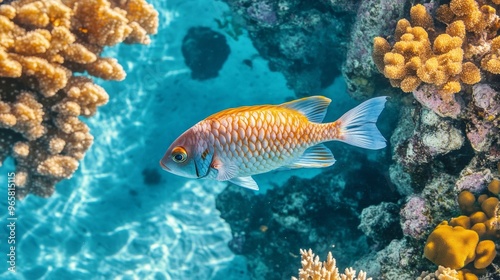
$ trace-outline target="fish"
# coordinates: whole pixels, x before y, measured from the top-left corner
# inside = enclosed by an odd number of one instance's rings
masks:
[[[384,96],[372,98],[351,109],[334,122],[323,123],[331,99],[323,96],[311,96],[276,105],[257,105],[226,109],[205,118],[181,134],[169,147],[160,161],[160,166],[166,171],[185,178],[208,179],[230,182],[239,186],[255,190],[260,189],[252,176],[270,171],[303,168],[321,168],[333,165],[336,161],[332,153],[323,143],[331,141],[339,141],[362,148],[376,150],[386,147],[386,140],[376,126],[378,118],[384,108],[388,97]]]

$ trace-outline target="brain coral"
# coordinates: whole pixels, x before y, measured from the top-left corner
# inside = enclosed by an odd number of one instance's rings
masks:
[[[8,155],[15,159],[16,171],[17,196],[21,198],[30,193],[46,197],[53,193],[55,184],[65,178],[70,178],[94,140],[87,125],[80,120],[80,116],[88,117],[93,115],[98,107],[104,105],[108,100],[108,95],[104,89],[93,83],[92,79],[81,75],[75,77],[74,72],[86,72],[90,75],[109,80],[123,80],[126,74],[116,59],[99,56],[105,46],[111,46],[122,42],[148,44],[150,40],[148,34],[156,34],[158,22],[158,14],[151,5],[142,0],[117,1],[99,0],[78,1],[74,0],[17,0],[0,6],[0,165]]]

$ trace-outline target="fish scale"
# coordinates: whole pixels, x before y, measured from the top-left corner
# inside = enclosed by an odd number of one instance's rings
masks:
[[[221,111],[201,121],[186,131],[171,144],[160,163],[166,171],[189,178],[202,178],[228,181],[247,188],[257,190],[258,186],[251,176],[280,168],[313,168],[330,166],[336,162],[332,154],[321,142],[336,140],[367,149],[379,149],[386,146],[385,140],[378,130],[375,124],[386,102],[387,97],[378,97],[370,99],[347,112],[339,120],[329,123],[322,123],[327,108],[331,100],[321,96],[313,96],[277,105],[248,106]]]
[[[250,111],[229,111],[229,115],[207,118],[206,122],[211,122],[213,128],[225,126],[226,130],[225,133],[212,134],[215,141],[215,154],[222,158],[239,164],[243,164],[246,168],[240,168],[236,176],[246,176],[257,171],[269,171],[280,167],[287,163],[284,159],[293,158],[301,155],[310,144],[313,139],[308,136],[317,124],[310,123],[305,116],[295,111],[285,108],[281,108],[274,106],[274,108],[264,107],[254,109]],[[244,122],[250,123],[260,123],[260,129],[254,129]],[[245,165],[251,158],[255,158],[256,165]],[[274,156],[268,158],[268,152],[272,152]],[[297,138],[293,137],[295,134],[303,136]],[[256,151],[257,146],[263,147]],[[294,131],[290,124],[294,124]],[[321,139],[316,137],[317,141]],[[234,145],[226,145],[229,144],[234,143]],[[246,124],[247,128],[243,128]],[[258,136],[262,132],[261,137]]]

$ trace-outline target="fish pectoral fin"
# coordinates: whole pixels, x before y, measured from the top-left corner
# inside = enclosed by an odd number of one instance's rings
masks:
[[[319,144],[309,148],[296,160],[290,164],[284,166],[279,169],[284,169],[289,168],[287,169],[306,168],[318,168],[330,166],[334,164],[335,162],[334,156],[328,148],[322,144]]]
[[[307,97],[292,101],[281,104],[280,106],[295,110],[301,113],[307,117],[309,121],[317,123],[321,123],[326,115],[327,108],[332,100],[322,96],[310,96],[312,97]]]
[[[229,180],[229,182],[234,183],[232,184],[238,185],[242,187],[247,188],[254,190],[259,190],[259,188],[257,184],[254,179],[250,176],[246,177],[236,177]]]
[[[212,168],[217,170],[217,177],[216,179],[220,181],[225,181],[229,180],[233,178],[237,175],[238,171],[238,167],[237,165],[227,164],[223,163],[218,157],[214,157],[214,158],[211,165]]]

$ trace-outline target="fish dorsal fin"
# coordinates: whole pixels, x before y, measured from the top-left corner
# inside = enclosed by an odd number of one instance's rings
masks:
[[[334,164],[335,162],[334,156],[328,148],[322,144],[319,144],[314,146],[307,149],[302,155],[302,156],[290,164],[282,167],[282,169],[308,168],[318,168],[330,166]]]
[[[248,188],[254,190],[259,190],[259,188],[257,184],[254,179],[250,176],[246,177],[236,177],[229,180],[232,183],[238,185],[242,187]]]
[[[325,117],[327,108],[332,100],[322,96],[310,96],[312,97],[307,97],[292,101],[281,104],[280,106],[295,110],[301,113],[307,117],[309,121],[317,123],[321,123]]]

